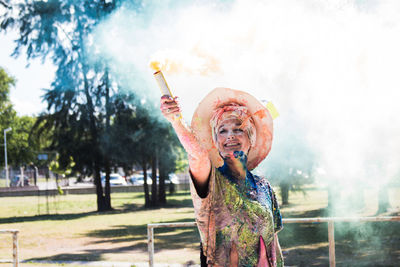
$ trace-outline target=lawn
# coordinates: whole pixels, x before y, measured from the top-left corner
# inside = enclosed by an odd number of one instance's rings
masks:
[[[19,256],[25,260],[68,261],[109,261],[144,262],[148,261],[147,246],[147,224],[159,222],[185,222],[194,220],[193,211],[189,192],[182,191],[168,197],[168,206],[150,210],[143,209],[143,193],[112,193],[112,205],[115,211],[100,213],[96,212],[96,195],[66,195],[49,197],[46,202],[46,197],[8,197],[0,198],[0,229],[19,229]],[[335,228],[337,266],[393,266],[400,261],[400,222],[374,222],[372,223],[336,223]],[[292,266],[328,266],[327,224],[286,224],[279,234],[280,242],[284,252],[286,264]],[[155,229],[155,262],[172,263],[186,263],[190,261],[198,262],[199,254],[198,250],[199,240],[196,228]],[[283,218],[298,217],[314,217],[326,215],[327,197],[326,191],[307,188],[305,196],[302,192],[291,193],[289,205],[282,207]],[[357,215],[374,216],[377,210],[377,193],[366,191],[365,206]],[[392,209],[384,215],[398,215],[400,208],[400,188],[391,188],[389,196]],[[0,259],[11,258],[11,235],[0,235]],[[34,264],[22,264],[28,266],[40,266]],[[46,265],[41,266],[62,266],[56,264]]]

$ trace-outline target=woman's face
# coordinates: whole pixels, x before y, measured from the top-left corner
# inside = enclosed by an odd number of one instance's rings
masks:
[[[220,155],[224,158],[229,157],[233,157],[235,151],[243,151],[247,155],[251,145],[249,138],[245,130],[241,128],[241,123],[238,119],[234,118],[227,118],[218,125],[216,130],[217,134],[217,145]]]

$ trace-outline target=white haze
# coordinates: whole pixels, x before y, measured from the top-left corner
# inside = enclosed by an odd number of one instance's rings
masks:
[[[287,0],[275,1],[239,0],[234,2],[194,1],[190,4],[171,1],[146,1],[138,13],[124,6],[98,27],[94,40],[97,46],[96,54],[107,58],[115,64],[115,69],[140,96],[157,102],[160,95],[149,65],[150,58],[159,51],[173,54],[190,55],[194,53],[193,69],[198,67],[210,57],[217,62],[216,70],[205,75],[185,70],[179,73],[164,73],[174,94],[180,97],[184,118],[189,122],[198,102],[213,88],[223,86],[247,91],[260,99],[272,100],[281,115],[274,121],[275,137],[273,148],[269,157],[285,157],[285,153],[279,153],[279,149],[296,142],[284,139],[301,133],[298,143],[307,144],[315,155],[315,161],[318,171],[314,174],[323,182],[326,178],[348,186],[352,180],[375,186],[399,176],[400,148],[400,87],[400,1],[359,1]]]

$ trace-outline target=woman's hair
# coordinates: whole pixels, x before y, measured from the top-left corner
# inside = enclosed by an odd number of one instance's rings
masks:
[[[212,137],[215,145],[217,142],[217,135],[219,126],[222,121],[229,118],[233,118],[239,120],[241,124],[241,128],[246,132],[250,141],[252,147],[256,142],[256,131],[255,127],[254,122],[247,108],[247,107],[234,103],[230,103],[225,105],[218,107],[215,111],[210,121],[210,124],[212,132]]]

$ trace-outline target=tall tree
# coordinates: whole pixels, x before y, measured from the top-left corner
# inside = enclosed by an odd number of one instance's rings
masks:
[[[36,121],[36,118],[28,116],[20,116],[22,117],[14,116],[13,120],[11,125],[12,129],[7,135],[7,147],[10,165],[18,166],[27,165],[31,163],[36,161],[37,157],[37,152],[39,149],[40,143],[32,143],[29,138],[33,127]]]
[[[0,67],[0,127],[1,133],[0,131],[1,140],[4,140],[4,129],[11,127],[14,120],[16,116],[16,112],[13,109],[11,102],[9,98],[10,89],[15,83],[15,79],[7,73],[4,69]],[[0,153],[1,164],[5,163],[4,153]]]
[[[45,146],[46,140],[42,138],[32,138],[32,129],[36,121],[36,118],[28,116],[18,116],[11,103],[9,96],[11,86],[15,85],[16,80],[7,74],[4,69],[0,67],[0,119],[1,141],[4,137],[4,129],[11,127],[13,130],[7,133],[7,145],[8,163],[15,166],[26,165],[32,163],[37,164],[37,153],[44,144]],[[0,153],[0,161],[3,165],[4,159],[4,153]]]
[[[114,145],[119,147],[118,151],[110,151],[109,154],[113,159],[121,165],[136,166],[140,166],[142,170],[144,177],[145,207],[152,207],[166,203],[165,192],[165,180],[171,172],[175,171],[178,158],[182,159],[180,143],[168,122],[156,117],[150,115],[156,113],[153,106],[149,106],[145,108],[137,105],[134,110],[123,107],[118,108],[117,114],[111,127],[111,132],[112,136],[109,140],[114,140]],[[151,177],[147,177],[147,169],[152,168]],[[148,178],[152,179],[152,183],[149,190]],[[157,172],[160,176],[157,180]]]
[[[276,129],[282,131],[276,134],[277,138],[274,139],[273,150],[263,166],[265,167],[267,175],[271,181],[279,186],[282,200],[282,204],[289,204],[289,192],[292,190],[301,190],[302,185],[313,182],[312,176],[314,165],[315,156],[305,138],[305,134],[296,122],[292,122],[284,129]]]
[[[68,166],[71,155],[76,162],[74,168],[87,174],[93,174],[96,186],[97,198],[97,207],[99,211],[111,209],[109,177],[111,160],[103,150],[103,143],[110,131],[110,123],[115,112],[112,108],[113,104],[119,97],[118,86],[112,86],[113,77],[109,73],[107,63],[99,60],[89,60],[88,53],[94,46],[88,41],[96,25],[117,7],[118,1],[104,0],[84,1],[64,0],[32,1],[26,0],[16,4],[7,3],[8,7],[5,13],[1,18],[1,30],[15,29],[20,37],[16,40],[15,57],[25,52],[28,59],[39,57],[44,60],[50,58],[57,68],[55,78],[44,97],[48,104],[48,112],[41,115],[38,121],[37,125],[53,131],[52,143],[50,148],[59,152],[59,164]],[[100,173],[102,169],[106,171],[106,187],[102,189]]]
[[[112,149],[107,146],[104,149],[108,150],[108,155],[121,165],[131,170],[132,166],[140,166],[143,172],[144,176],[145,206],[150,208],[150,193],[148,189],[147,174],[147,169],[149,166],[152,153],[151,147],[148,146],[148,141],[151,137],[152,125],[152,120],[148,110],[136,104],[135,108],[131,108],[124,103],[131,103],[132,99],[127,95],[125,100],[119,102],[116,115],[111,126],[109,140],[113,140],[113,146],[118,148],[118,150]]]
[[[111,210],[109,175],[113,166],[120,165],[141,164],[145,174],[148,167],[153,165],[153,182],[151,198],[147,186],[145,186],[146,204],[157,205],[157,163],[159,159],[158,151],[163,139],[159,120],[140,109],[140,105],[134,102],[134,97],[125,90],[113,72],[114,67],[105,59],[93,57],[90,52],[96,50],[95,45],[89,41],[97,24],[108,16],[119,5],[119,1],[107,0],[82,1],[66,0],[32,1],[26,0],[16,4],[8,4],[7,12],[1,17],[1,26],[3,30],[14,29],[18,31],[19,35],[14,53],[15,57],[25,52],[28,59],[39,57],[52,60],[57,69],[54,80],[43,98],[48,104],[47,112],[40,115],[35,128],[35,132],[45,134],[51,133],[51,142],[48,149],[59,152],[58,164],[60,169],[69,167],[71,157],[75,160],[74,171],[94,176],[96,187],[98,210]],[[106,176],[105,188],[102,187],[100,172],[105,170]],[[141,1],[131,1],[132,6]],[[129,151],[121,153],[126,147]],[[120,140],[130,141],[125,143]],[[125,133],[120,131],[126,129]]]
[[[166,180],[169,179],[169,174],[177,170],[177,166],[180,159],[181,154],[180,153],[182,148],[178,139],[175,133],[172,128],[169,124],[164,124],[161,129],[161,133],[164,137],[160,143],[158,167],[159,171],[159,179],[158,202],[161,204],[166,204]]]
[[[13,108],[12,107],[9,97],[10,89],[11,86],[15,85],[15,79],[11,76],[1,67],[0,68],[0,108],[1,114],[5,114],[6,110]]]

